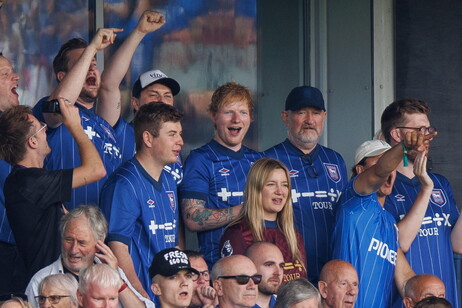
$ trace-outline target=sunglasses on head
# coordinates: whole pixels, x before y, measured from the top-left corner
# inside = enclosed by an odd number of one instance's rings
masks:
[[[260,283],[262,279],[262,275],[256,274],[252,276],[244,275],[225,276],[221,276],[217,277],[217,279],[221,278],[226,279],[235,279],[238,284],[243,285],[247,284],[250,280],[251,279],[255,284],[259,284]]]

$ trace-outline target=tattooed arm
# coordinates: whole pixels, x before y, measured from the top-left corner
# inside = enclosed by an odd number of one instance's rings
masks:
[[[184,222],[188,229],[193,232],[210,230],[225,226],[235,219],[239,213],[242,205],[239,205],[222,209],[211,209],[205,208],[205,201],[197,199],[182,199],[181,201],[182,213]]]

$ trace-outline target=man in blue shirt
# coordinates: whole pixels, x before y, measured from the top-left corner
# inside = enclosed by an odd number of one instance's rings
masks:
[[[444,176],[428,172],[429,176],[434,185],[430,192],[430,198],[418,213],[420,219],[413,225],[406,221],[416,213],[411,213],[412,204],[417,200],[418,194],[422,189],[422,185],[415,176],[413,169],[416,163],[416,154],[413,150],[408,153],[408,165],[398,164],[396,181],[391,194],[386,200],[385,209],[391,213],[398,223],[400,231],[400,243],[411,266],[417,274],[425,273],[434,275],[440,278],[446,286],[447,298],[455,307],[459,307],[459,298],[454,265],[453,253],[462,253],[462,223],[452,190],[448,181]],[[391,145],[399,144],[403,139],[406,132],[419,131],[425,134],[429,134],[437,130],[430,123],[428,116],[430,109],[427,103],[414,99],[404,99],[393,102],[384,110],[381,120],[381,127],[384,138]],[[394,307],[402,307],[401,299],[397,296],[395,291]],[[406,232],[405,228],[416,229],[412,232]],[[429,149],[429,141],[425,146]]]
[[[318,143],[322,133],[325,120],[327,115],[322,95],[319,89],[307,86],[293,88],[286,99],[285,110],[281,112],[281,117],[288,130],[288,138],[281,143],[265,151],[263,155],[282,161],[288,168],[292,185],[292,199],[295,219],[298,231],[302,234],[306,251],[308,278],[316,286],[321,268],[329,259],[329,248],[330,234],[334,221],[334,210],[341,192],[347,181],[347,175],[345,163],[340,154],[329,148],[323,146]]]
[[[148,274],[150,265],[155,254],[164,249],[175,247],[178,243],[178,231],[179,215],[177,191],[177,185],[172,176],[164,170],[165,166],[175,162],[183,144],[181,122],[182,115],[172,106],[161,103],[151,103],[142,106],[135,116],[134,123],[136,146],[136,155],[130,160],[124,163],[108,180],[102,189],[100,205],[109,223],[109,234],[106,240],[119,261],[119,265],[123,269],[134,288],[143,296],[154,299],[154,295],[150,287],[151,281]]]
[[[217,88],[212,96],[209,108],[210,117],[215,127],[215,136],[209,143],[191,152],[185,162],[184,169],[184,178],[179,188],[180,194],[183,219],[189,230],[198,232],[199,246],[210,268],[219,258],[219,243],[225,226],[237,217],[241,207],[247,174],[250,169],[252,163],[262,157],[259,153],[243,145],[243,140],[250,126],[253,116],[253,105],[249,90],[245,87],[234,82],[230,82]]]
[[[406,149],[418,150],[420,157],[425,157],[425,140],[434,136],[434,134],[426,136],[414,131],[406,134],[403,144],[398,144],[391,148],[387,143],[381,140],[373,140],[364,142],[357,150],[355,156],[355,165],[353,171],[354,178],[348,183],[339,200],[336,216],[337,220],[332,234],[332,258],[348,261],[355,267],[359,277],[359,290],[355,307],[387,307],[390,303],[393,277],[402,294],[404,284],[414,273],[407,262],[398,242],[398,230],[394,218],[383,207],[386,198],[391,192],[396,175],[395,169],[401,161]],[[418,174],[425,173],[425,158],[419,165]]]

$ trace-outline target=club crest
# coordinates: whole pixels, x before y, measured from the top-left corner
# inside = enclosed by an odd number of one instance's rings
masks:
[[[341,176],[339,172],[338,166],[334,164],[324,163],[324,167],[326,168],[327,174],[330,179],[336,183],[337,183],[341,180]]]
[[[440,207],[442,207],[446,204],[447,200],[447,199],[442,189],[434,189],[432,192],[430,199],[431,202],[436,205]]]

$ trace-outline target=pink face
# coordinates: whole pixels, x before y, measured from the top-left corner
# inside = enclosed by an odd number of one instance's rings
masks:
[[[222,145],[231,149],[232,150],[237,151],[241,148],[243,140],[249,128],[252,119],[248,105],[246,101],[231,101],[221,107],[216,114],[211,116],[212,121],[215,126],[215,140]]]
[[[139,104],[135,110],[138,110],[142,106],[148,103],[155,102],[162,102],[169,105],[173,106],[174,101],[174,97],[170,88],[162,84],[155,83],[143,89],[140,94],[139,100]]]
[[[14,72],[11,62],[3,56],[0,56],[0,111],[3,111],[8,108],[15,105],[19,105],[19,96],[17,92],[18,83],[20,78],[19,75]]]
[[[321,136],[323,129],[324,121],[326,117],[326,111],[312,107],[305,107],[297,111],[282,111],[282,118],[284,123],[288,129],[288,138],[294,145],[303,150],[310,150],[317,144]]]
[[[264,216],[265,220],[275,221],[278,213],[282,211],[287,200],[289,192],[289,184],[287,179],[286,174],[283,169],[274,169],[271,173],[267,180],[264,184],[262,191],[262,201],[264,212]]]
[[[183,145],[182,132],[182,127],[180,122],[164,122],[161,127],[159,131],[159,136],[154,139],[152,146],[152,154],[155,159],[159,161],[163,165],[170,164],[176,162],[179,154]]]
[[[338,308],[350,308],[354,307],[354,306],[358,292],[358,277],[356,272],[354,268],[350,267],[344,267],[340,270],[336,271],[331,280],[327,282],[325,293],[323,296],[329,307]]]
[[[151,287],[153,291],[160,299],[162,306],[173,307],[187,307],[191,302],[193,294],[193,282],[192,280],[193,276],[191,272],[183,270],[176,274],[168,277],[158,276],[158,282],[153,283]]]
[[[119,296],[117,287],[107,287],[103,288],[93,282],[88,285],[88,289],[84,294],[80,294],[79,291],[77,292],[79,304],[80,307],[91,308],[117,308],[119,303],[118,296]]]

